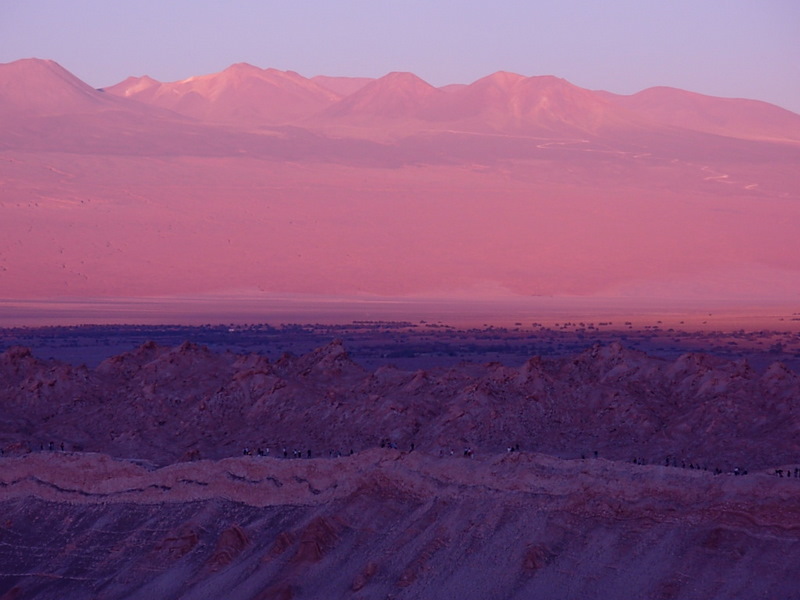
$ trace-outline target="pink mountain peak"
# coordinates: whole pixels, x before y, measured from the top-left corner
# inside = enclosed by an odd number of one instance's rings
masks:
[[[398,118],[426,118],[426,114],[431,110],[431,103],[446,94],[412,73],[404,72],[392,72],[367,84],[357,91],[336,104],[327,111],[328,115],[340,117],[347,116],[368,116]]]
[[[29,76],[34,73],[47,73],[58,74],[62,76],[75,77],[55,61],[50,59],[42,59],[33,57],[29,58],[21,59],[0,65],[0,68],[7,72],[14,73],[18,76]]]
[[[548,75],[544,76],[527,77],[514,73],[499,71],[478,80],[469,85],[449,91],[449,119],[460,121],[466,127],[508,132],[513,131],[541,134],[556,129],[564,133],[583,131],[593,131],[605,121],[608,112],[621,112],[593,93],[576,86],[563,79]]]
[[[502,88],[509,88],[525,80],[525,76],[516,73],[504,71],[497,71],[474,82],[472,85],[493,85]]]
[[[206,77],[226,84],[253,81],[267,81],[278,85],[282,85],[286,82],[291,82],[295,84],[304,85],[308,80],[297,73],[293,71],[284,71],[273,68],[267,68],[263,69],[247,63],[235,63],[219,73],[207,75]]]
[[[375,81],[385,84],[417,85],[422,87],[434,89],[431,85],[418,76],[411,72],[399,71],[392,71]]]
[[[246,63],[236,63],[219,72],[196,76],[191,77],[177,82],[173,82],[167,85],[176,89],[182,87],[186,89],[190,88],[201,93],[210,91],[217,88],[235,84],[239,82],[261,77],[263,73],[262,69],[253,66]]]
[[[7,85],[13,81],[27,86],[46,85],[56,85],[63,84],[82,89],[93,89],[64,68],[58,63],[50,59],[29,58],[16,60],[10,63],[0,64],[0,81]]]
[[[282,71],[274,68],[262,69],[248,63],[236,63],[219,72],[189,78],[179,81],[154,85],[127,80],[107,90],[113,94],[121,95],[207,122],[253,127],[283,123],[296,120],[318,112],[339,99],[340,95],[292,71]]]
[[[35,58],[17,60],[11,63],[0,64],[0,112],[13,113],[62,114],[68,112],[91,110],[105,105],[107,100],[104,95],[85,83],[54,61]]]
[[[273,68],[261,68],[245,62],[239,62],[231,65],[220,72],[187,79],[174,84],[190,84],[195,91],[201,92],[203,87],[216,90],[232,86],[250,86],[265,83],[278,87],[290,87],[295,86],[318,91],[322,89],[319,85],[306,78],[294,71],[289,70],[285,71]],[[325,93],[331,94],[326,88]]]
[[[231,65],[222,71],[222,73],[243,73],[256,74],[261,73],[265,70],[246,62],[238,62]],[[267,71],[273,70],[275,69],[267,69]]]
[[[120,82],[112,86],[103,89],[103,91],[119,96],[127,97],[141,93],[145,91],[163,85],[152,77],[145,75],[140,77],[131,76]]]

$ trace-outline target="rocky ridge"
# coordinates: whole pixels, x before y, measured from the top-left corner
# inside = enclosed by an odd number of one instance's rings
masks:
[[[792,433],[797,429],[798,375],[778,362],[759,375],[746,364],[693,353],[669,362],[610,343],[568,358],[532,358],[518,369],[492,363],[408,372],[385,366],[371,372],[353,362],[340,341],[299,356],[285,355],[271,362],[265,356],[216,353],[193,343],[167,348],[150,342],[90,369],[37,359],[23,347],[0,354],[3,455],[0,459],[0,598],[229,598],[246,600],[340,598],[608,598],[709,599],[795,596],[795,558],[800,547],[800,464]],[[251,455],[241,456],[242,445],[253,443]]]
[[[408,372],[387,365],[370,372],[352,360],[340,340],[301,356],[286,354],[271,362],[266,356],[214,352],[190,342],[171,349],[151,343],[107,360],[95,369],[36,359],[27,349],[13,348],[0,355],[0,404],[3,408],[0,442],[9,453],[65,448],[107,453],[121,458],[142,458],[162,465],[194,457],[217,459],[241,454],[245,450],[319,457],[356,452],[385,445],[440,455],[471,448],[477,454],[495,454],[513,447],[572,459],[597,455],[609,459],[730,471],[735,468],[757,470],[797,461],[800,456],[800,376],[778,361],[760,375],[744,361],[732,361],[690,352],[671,362],[617,345],[596,345],[571,358],[532,358],[516,369],[496,363],[463,365]]]
[[[744,477],[592,459],[568,461],[525,451],[470,459],[378,448],[344,458],[300,460],[247,457],[176,464],[160,469],[96,454],[40,453],[1,460],[0,485],[5,524],[0,532],[0,593],[2,598],[142,598],[153,597],[270,599],[274,598],[519,598],[540,597],[587,598],[629,597],[678,598],[792,597],[794,562],[800,538],[797,526],[800,482],[759,473]]]

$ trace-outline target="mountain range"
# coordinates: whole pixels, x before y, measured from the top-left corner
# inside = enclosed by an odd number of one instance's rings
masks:
[[[25,59],[0,65],[1,107],[5,117],[74,115],[113,111],[165,119],[179,115],[203,123],[234,126],[248,130],[277,125],[324,127],[345,123],[368,128],[404,120],[404,131],[452,130],[549,135],[582,133],[592,135],[628,130],[655,132],[667,128],[711,133],[732,138],[800,142],[800,115],[767,103],[752,100],[709,97],[673,88],[654,87],[630,96],[587,90],[553,76],[528,77],[508,72],[495,72],[468,85],[432,86],[412,73],[394,72],[377,79],[319,76],[308,79],[295,72],[261,68],[245,63],[234,64],[221,72],[173,82],[160,82],[147,76],[130,77],[111,87],[95,90],[51,60]],[[145,112],[142,105],[171,111]]]
[[[28,59],[0,65],[0,176],[3,188],[0,257],[3,298],[96,297],[256,292],[386,296],[468,294],[646,296],[790,300],[800,291],[800,255],[789,251],[797,237],[800,152],[800,115],[756,100],[716,98],[660,86],[627,96],[584,89],[558,78],[498,72],[468,84],[434,87],[411,73],[390,73],[380,78],[312,77],[239,63],[220,72],[168,83],[135,76],[102,90],[92,88],[51,60]]]

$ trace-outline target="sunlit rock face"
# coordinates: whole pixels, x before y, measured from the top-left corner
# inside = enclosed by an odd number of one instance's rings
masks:
[[[664,361],[616,344],[591,347],[579,355],[556,359],[533,357],[517,369],[490,362],[408,372],[385,366],[371,372],[351,360],[343,343],[336,341],[304,355],[269,360],[262,356],[216,353],[192,343],[166,348],[151,342],[90,369],[35,359],[26,349],[13,348],[0,355],[0,505],[0,598],[489,598],[709,598],[792,597],[800,537],[800,461],[796,444],[800,378],[779,362],[759,374],[744,364],[695,353]]]

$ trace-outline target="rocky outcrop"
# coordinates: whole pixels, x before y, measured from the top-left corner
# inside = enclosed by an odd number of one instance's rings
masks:
[[[0,354],[0,598],[229,598],[234,600],[361,598],[668,598],[693,600],[793,596],[797,554],[800,547],[800,449],[797,445],[799,376],[779,362],[759,374],[746,364],[693,353],[668,362],[615,344],[592,347],[574,357],[552,359],[533,357],[517,369],[492,362],[409,372],[386,366],[370,373],[352,361],[338,340],[303,356],[286,355],[273,362],[262,356],[215,353],[191,343],[171,348],[150,343],[91,369],[38,360],[23,348]]]
[[[0,446],[8,453],[76,449],[144,459],[160,464],[203,458],[217,459],[248,452],[283,456],[331,457],[386,445],[438,454],[462,453],[465,448],[484,455],[516,448],[570,458],[599,455],[611,459],[712,469],[760,469],[798,460],[800,423],[800,376],[777,362],[760,375],[744,362],[691,353],[670,362],[613,344],[593,347],[574,357],[546,359],[535,356],[516,369],[495,363],[405,372],[387,366],[370,373],[351,360],[340,340],[302,356],[285,355],[273,363],[263,356],[212,352],[193,343],[166,349],[150,342],[132,352],[107,360],[94,370],[38,360],[24,349],[14,348],[0,355]]]
[[[0,597],[52,599],[180,597],[189,599],[338,598],[516,598],[547,597],[594,599],[632,597],[692,599],[764,597],[793,598],[797,551],[800,546],[800,480],[755,472],[746,477],[594,459],[566,460],[524,452],[471,458],[432,455],[381,448],[337,459],[288,460],[250,457],[177,464],[157,469],[104,455],[44,453],[0,459],[0,506],[4,515],[0,535]]]

